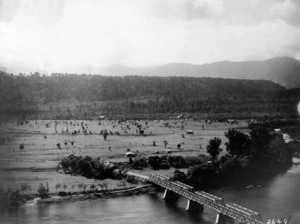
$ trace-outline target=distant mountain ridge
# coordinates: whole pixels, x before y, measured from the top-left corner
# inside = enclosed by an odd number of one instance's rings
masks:
[[[254,61],[236,62],[224,61],[207,64],[198,65],[183,63],[172,63],[158,66],[146,67],[131,67],[119,65],[113,65],[106,67],[98,68],[93,71],[99,74],[114,76],[133,75],[158,76],[179,76],[202,77],[214,77],[238,79],[242,79],[269,80],[288,88],[295,88],[300,87],[300,61],[289,57],[277,57],[279,58],[274,58],[263,61]]]

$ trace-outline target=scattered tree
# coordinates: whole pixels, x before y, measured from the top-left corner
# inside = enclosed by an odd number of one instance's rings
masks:
[[[210,139],[209,142],[209,144],[207,146],[207,152],[211,155],[213,163],[214,163],[216,158],[220,153],[223,150],[219,148],[221,144],[221,139],[220,139],[216,137],[214,139]]]
[[[91,186],[90,184],[90,189],[95,193],[96,186],[93,184]]]
[[[63,186],[59,183],[58,182],[55,186],[56,192],[57,194],[57,190],[61,188]]]
[[[164,140],[164,147],[166,148],[168,144],[168,141]]]
[[[83,183],[79,183],[78,186],[79,189],[83,189],[84,185]]]
[[[86,192],[87,185],[85,183],[83,186],[84,192]]]
[[[47,190],[46,186],[44,186],[41,182],[38,189],[39,190],[37,190],[40,197],[43,198],[47,198],[48,196],[48,188]]]

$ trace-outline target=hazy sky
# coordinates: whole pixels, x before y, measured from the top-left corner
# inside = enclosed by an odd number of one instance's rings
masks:
[[[6,67],[8,71],[33,71],[37,70],[51,72],[60,71],[64,72],[77,70],[81,72],[88,68],[106,66],[112,64],[120,64],[132,66],[143,66],[154,65],[172,62],[183,62],[199,64],[225,60],[237,61],[250,60],[260,60],[280,56],[289,56],[300,59],[300,0],[294,0],[0,0],[0,67]]]

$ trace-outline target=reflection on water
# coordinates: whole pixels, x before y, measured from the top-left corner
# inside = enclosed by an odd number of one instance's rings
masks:
[[[182,199],[175,205],[169,204],[161,199],[161,195],[153,194],[148,195],[137,196],[122,198],[118,198],[106,200],[89,201],[73,203],[37,206],[30,206],[24,207],[8,212],[0,218],[0,223],[81,223],[109,223],[107,224],[138,223],[148,224],[157,223],[166,224],[171,223],[212,223],[208,221],[214,217],[206,214],[202,217],[198,214],[190,214],[184,210],[186,200]]]
[[[224,198],[228,202],[233,202],[244,206],[253,210],[257,211],[261,213],[265,221],[272,218],[290,218],[290,224],[296,223],[300,223],[300,194],[299,190],[300,186],[300,165],[294,165],[287,173],[281,174],[271,179],[261,183],[262,187],[258,188],[247,189],[244,187],[251,183],[247,183],[242,186],[235,186],[235,188],[223,192],[221,191],[213,192]]]
[[[65,223],[75,224],[80,223],[102,223],[113,224],[138,223],[146,224],[151,223],[166,224],[199,223],[203,224],[214,223],[216,213],[206,208],[203,215],[196,214],[192,215],[185,211],[186,199],[182,198],[175,204],[169,204],[162,200],[159,194],[144,195],[110,199],[102,199],[94,201],[89,201],[73,203],[33,206],[28,206],[12,210],[0,216],[0,223],[52,223],[56,224]],[[279,175],[271,180],[259,182],[261,187],[257,186],[259,184],[250,182],[239,184],[227,189],[211,192],[222,197],[227,202],[236,203],[261,213],[265,221],[271,218],[291,218],[290,224],[300,223],[300,199],[299,195],[300,183],[300,166],[294,166],[289,172]],[[245,187],[251,184],[255,186],[249,190]]]

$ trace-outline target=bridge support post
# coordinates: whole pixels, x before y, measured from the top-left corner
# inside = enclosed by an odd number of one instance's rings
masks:
[[[215,224],[234,224],[234,219],[226,215],[219,213],[218,212],[216,219]]]
[[[204,207],[204,206],[194,201],[190,200],[188,200],[186,208],[186,211],[194,212],[198,212],[203,213]]]
[[[179,195],[174,192],[167,189],[166,188],[163,196],[163,199],[167,201],[177,201],[179,197]]]

